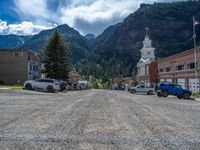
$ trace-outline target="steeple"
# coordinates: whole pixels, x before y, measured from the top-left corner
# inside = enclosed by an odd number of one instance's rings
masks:
[[[152,47],[152,42],[149,37],[149,28],[146,28],[146,35],[143,42],[143,48],[141,50],[141,57],[142,55],[141,59],[142,61],[155,60],[155,57],[154,52],[155,48]]]
[[[146,28],[146,34],[145,38],[143,42],[144,48],[152,48],[152,43],[150,39],[149,38],[149,34],[148,36],[149,32],[149,28]]]

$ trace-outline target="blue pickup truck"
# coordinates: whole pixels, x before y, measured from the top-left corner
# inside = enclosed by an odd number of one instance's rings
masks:
[[[174,84],[170,83],[160,83],[162,84],[158,84],[156,89],[157,93],[157,96],[162,97],[168,97],[168,95],[173,95],[178,97],[176,98],[182,99],[180,98],[189,99],[192,94],[192,92],[188,90],[184,89],[179,85]]]

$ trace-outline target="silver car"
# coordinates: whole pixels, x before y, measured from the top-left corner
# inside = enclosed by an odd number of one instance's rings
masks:
[[[25,89],[32,90],[36,90],[36,89],[45,91],[52,92],[59,91],[60,89],[60,84],[57,80],[53,79],[39,79],[37,80],[29,80],[24,83],[24,85]]]

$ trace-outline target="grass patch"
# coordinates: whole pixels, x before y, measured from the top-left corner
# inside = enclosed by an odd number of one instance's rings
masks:
[[[17,85],[0,85],[0,89],[2,89],[6,88],[16,90],[23,89],[24,87],[25,86]]]
[[[193,93],[192,96],[199,97],[200,97],[200,92],[195,92],[197,93]]]

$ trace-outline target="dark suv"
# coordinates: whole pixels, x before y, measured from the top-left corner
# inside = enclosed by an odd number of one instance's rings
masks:
[[[178,97],[176,98],[182,99],[180,98],[189,99],[192,93],[191,91],[184,89],[179,85],[168,83],[162,83],[158,85],[157,86],[157,96],[161,97],[164,96],[162,97],[167,97],[169,95],[173,95]]]

